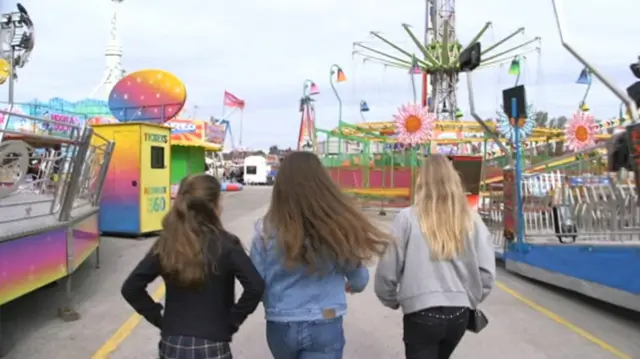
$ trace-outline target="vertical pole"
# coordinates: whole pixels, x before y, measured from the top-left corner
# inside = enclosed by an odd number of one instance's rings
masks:
[[[426,69],[422,73],[422,93],[421,102],[423,107],[427,106],[428,90],[428,75]],[[425,23],[424,40],[424,44],[425,48],[428,48],[429,18],[429,4],[430,0],[425,0]],[[426,61],[426,56],[425,59]]]
[[[412,73],[410,73],[412,89],[413,96],[413,100],[414,104],[417,104],[417,93],[415,81],[415,75]]]
[[[243,109],[241,109],[240,120],[240,127],[239,142],[239,146],[242,147],[243,141]]]
[[[14,70],[15,72],[15,48],[10,45],[10,57],[9,61],[10,69],[10,74],[8,92],[8,101],[11,106],[13,105],[14,99],[15,77]],[[11,38],[13,38],[15,34],[16,29],[12,26],[11,34],[12,32]]]
[[[336,89],[333,81],[334,75],[334,69],[336,69],[336,76],[339,69],[340,69],[337,65],[333,64],[330,69],[330,85],[338,101],[339,108],[338,125],[338,159],[339,165],[337,169],[337,182],[339,187],[341,178],[340,175],[340,169],[342,165],[342,156],[343,158],[342,151],[343,151],[342,144],[342,135],[341,131],[342,127],[342,101]]]
[[[8,90],[8,101],[9,107],[7,112],[12,113],[13,109],[14,97],[14,87],[15,83],[14,76],[14,64],[15,51],[14,47],[10,45],[10,49],[9,68],[10,68]],[[0,142],[2,142],[5,132],[8,128],[11,117],[12,116],[4,114],[4,123],[0,132]],[[15,29],[12,24],[11,36],[10,39],[12,39],[15,33]]]
[[[395,157],[396,153],[395,148],[394,149],[395,144],[392,144],[391,150],[390,173],[390,181],[389,188],[395,188]]]
[[[109,166],[112,154],[115,148],[115,142],[109,141],[105,146],[103,151],[103,161],[102,166],[99,173],[98,180],[96,188],[95,198],[93,200],[93,205],[97,207],[100,205],[100,202],[102,191],[105,181]]]
[[[413,205],[414,203],[415,172],[416,156],[417,151],[414,148],[410,148],[409,151],[410,151],[409,155],[410,177],[410,188],[409,192],[410,198],[410,204]]]
[[[222,107],[222,115],[221,119],[224,120],[226,115],[226,113],[225,108],[226,110],[225,101],[225,96],[223,96]],[[226,88],[225,90],[225,95],[226,93]]]
[[[484,192],[486,191],[486,182],[485,184],[486,176],[486,165],[487,159],[488,141],[486,137],[486,135],[483,142],[483,154],[482,158],[481,175],[481,191]]]
[[[511,116],[514,120],[515,132],[515,165],[516,207],[515,211],[516,211],[517,240],[519,249],[522,252],[524,245],[524,237],[523,208],[521,188],[522,180],[522,159],[520,155],[520,131],[516,98],[512,98],[511,101],[512,112]]]
[[[64,196],[62,200],[62,204],[58,219],[60,222],[69,221],[73,207],[73,203],[76,197],[82,174],[85,163],[86,156],[90,146],[90,141],[93,134],[93,129],[90,127],[86,127],[82,134],[81,138],[75,143],[76,147],[76,151],[73,155],[71,167],[72,170],[68,180],[65,184],[66,188],[64,192]]]

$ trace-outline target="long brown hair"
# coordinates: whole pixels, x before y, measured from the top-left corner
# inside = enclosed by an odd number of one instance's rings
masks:
[[[162,220],[163,231],[153,247],[153,253],[159,257],[163,275],[173,281],[185,286],[198,286],[202,284],[209,269],[213,269],[221,251],[220,234],[224,229],[218,214],[221,193],[220,184],[215,177],[204,174],[200,174],[187,177],[181,181],[176,198],[169,212]]]
[[[309,152],[292,152],[286,156],[281,164],[273,190],[270,206],[264,220],[265,239],[271,233],[275,234],[282,253],[284,264],[289,268],[299,265],[306,266],[311,274],[325,272],[327,264],[332,263],[347,267],[358,265],[383,253],[391,237],[372,224],[365,216],[334,183],[316,155]]]
[[[473,229],[473,215],[472,210],[466,198],[461,178],[449,159],[443,155],[435,154],[424,159],[417,179],[415,191],[415,204],[421,229],[429,246],[433,258],[437,260],[451,260],[464,251],[465,239]]]

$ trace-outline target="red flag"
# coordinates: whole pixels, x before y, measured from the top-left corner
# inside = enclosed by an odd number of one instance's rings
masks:
[[[245,102],[234,95],[226,91],[225,90],[224,97],[224,105],[225,107],[236,108],[243,110],[245,106]]]

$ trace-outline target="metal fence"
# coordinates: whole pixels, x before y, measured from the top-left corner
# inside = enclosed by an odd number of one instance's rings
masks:
[[[521,187],[523,202],[523,221],[526,241],[532,243],[587,243],[596,244],[600,242],[608,244],[623,243],[640,244],[640,209],[636,188],[630,176],[603,172],[602,162],[606,159],[606,153],[598,153],[571,163],[564,168],[524,175]],[[505,242],[505,208],[510,209],[506,206],[504,184],[489,185],[479,207],[480,212],[492,233],[493,242],[498,252],[504,251]]]
[[[22,121],[31,124],[20,131],[6,130],[6,123],[0,125],[0,220],[3,230],[0,234],[0,241],[17,236],[34,228],[52,226],[82,214],[77,211],[83,206],[89,209],[98,208],[100,194],[114,144],[95,134],[91,128],[69,124],[65,124],[67,131],[63,133],[53,133],[41,130],[53,127],[53,120],[0,111],[6,121]]]

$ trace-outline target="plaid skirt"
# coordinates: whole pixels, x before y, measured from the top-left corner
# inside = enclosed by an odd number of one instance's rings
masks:
[[[159,344],[159,359],[232,359],[229,342],[215,342],[199,338],[184,336],[167,336],[162,338]]]

